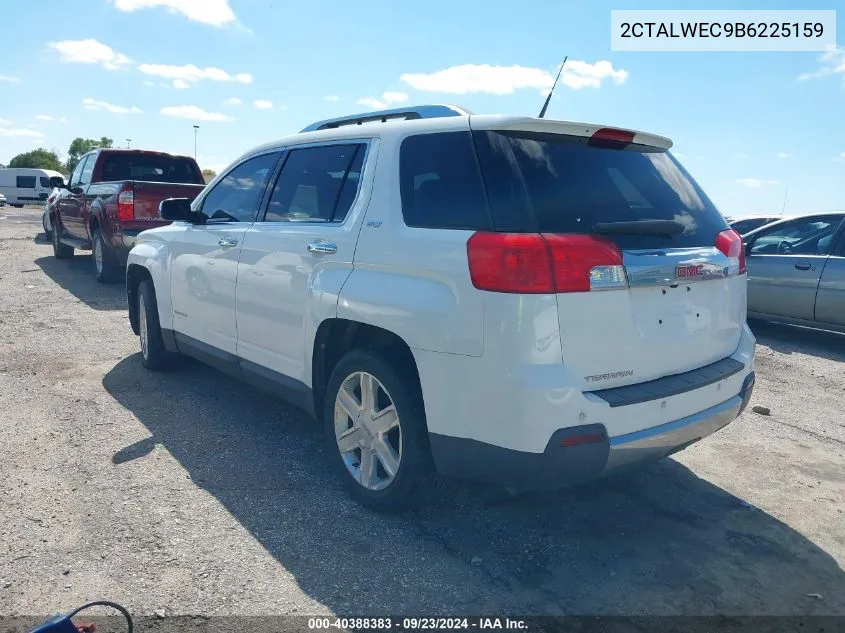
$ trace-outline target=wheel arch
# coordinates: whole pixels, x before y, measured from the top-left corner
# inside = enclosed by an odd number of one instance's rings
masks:
[[[324,319],[316,331],[312,353],[312,393],[314,400],[314,410],[320,415],[325,404],[326,390],[331,373],[344,355],[354,349],[366,349],[379,354],[392,364],[394,368],[412,383],[412,389],[422,404],[423,400],[419,373],[413,353],[409,345],[400,336],[386,329],[352,320],[337,318]]]

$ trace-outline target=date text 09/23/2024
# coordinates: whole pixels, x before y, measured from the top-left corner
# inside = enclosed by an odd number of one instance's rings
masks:
[[[335,617],[317,617],[308,619],[308,629],[312,631],[329,630],[393,630],[412,631],[435,630],[527,630],[526,621],[519,619],[492,617],[455,618],[441,617],[425,617],[379,618],[355,617],[351,618]]]

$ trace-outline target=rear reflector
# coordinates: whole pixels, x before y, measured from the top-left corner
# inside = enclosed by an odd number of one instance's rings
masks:
[[[470,275],[474,286],[478,289],[502,293],[541,294],[580,292],[599,290],[627,288],[627,280],[620,250],[611,241],[598,236],[574,234],[520,234],[477,232],[468,240],[467,247]]]
[[[118,219],[121,221],[129,221],[134,220],[134,193],[132,189],[127,189],[120,192],[118,196],[117,213]]]
[[[605,439],[604,435],[599,433],[595,433],[593,434],[587,434],[573,435],[565,438],[559,443],[563,447],[569,447],[601,442]]]
[[[717,249],[729,258],[737,260],[737,269],[734,274],[742,274],[746,272],[746,257],[744,245],[741,235],[736,231],[732,229],[728,229],[719,233],[717,236],[715,245]]]

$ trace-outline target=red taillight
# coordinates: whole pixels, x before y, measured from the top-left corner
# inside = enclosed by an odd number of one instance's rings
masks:
[[[721,232],[717,235],[715,247],[721,252],[729,258],[736,258],[738,261],[738,274],[742,274],[746,272],[746,260],[744,244],[741,235],[736,231],[732,229],[728,229]]]
[[[478,289],[505,293],[542,294],[555,292],[548,249],[545,241],[540,234],[479,233],[475,234],[468,240],[467,247],[470,273],[473,284]]]
[[[616,245],[604,238],[590,235],[568,234],[546,234],[544,237],[550,248],[556,283],[556,292],[584,292],[592,290],[595,281],[604,286],[607,282],[622,281],[626,287],[627,283],[624,272],[622,255]]]
[[[120,191],[118,197],[117,212],[117,216],[120,221],[129,221],[134,220],[134,192],[130,189]]]
[[[594,434],[585,434],[573,435],[565,438],[559,443],[563,447],[569,447],[601,442],[605,439],[604,435],[600,433],[596,433]]]
[[[598,289],[628,287],[620,250],[611,242],[598,236],[567,234],[542,234],[476,233],[468,241],[467,248],[470,274],[474,287],[483,290],[506,293],[539,294],[582,292]]]

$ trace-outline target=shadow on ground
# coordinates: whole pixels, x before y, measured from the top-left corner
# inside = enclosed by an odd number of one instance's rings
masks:
[[[796,352],[816,356],[830,360],[841,362],[845,361],[845,334],[803,327],[754,320],[748,322],[759,343],[783,354],[792,354]]]
[[[198,485],[210,492],[296,580],[303,591],[340,614],[520,613],[525,614],[708,614],[813,613],[844,609],[845,575],[831,557],[789,526],[701,478],[671,458],[633,474],[561,492],[525,495],[504,503],[487,501],[485,488],[449,481],[426,508],[399,516],[374,515],[349,501],[329,470],[317,424],[282,403],[193,362],[175,374],[146,374],[136,354],[119,362],[102,380],[107,391],[145,425],[152,436],[122,450],[112,458],[116,466],[145,457],[157,443],[175,457]],[[818,592],[828,597],[825,603],[807,595]]]
[[[94,277],[93,267],[90,254],[77,254],[70,259],[57,259],[51,255],[36,259],[34,263],[40,267],[50,278],[81,301],[96,310],[127,310],[125,286],[123,283],[109,284],[100,284]]]

